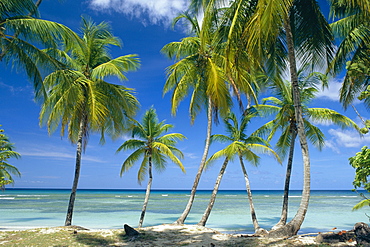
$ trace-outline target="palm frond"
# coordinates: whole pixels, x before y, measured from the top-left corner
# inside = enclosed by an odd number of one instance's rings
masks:
[[[145,147],[145,141],[135,139],[131,139],[126,141],[117,149],[116,153],[117,153],[121,151],[129,150],[134,149],[139,149]]]
[[[138,182],[140,185],[143,180],[144,182],[145,176],[148,172],[149,166],[149,159],[148,155],[144,155],[144,157],[141,163],[138,173]]]
[[[128,171],[143,155],[145,160],[145,150],[141,148],[136,150],[131,154],[129,155],[123,163],[121,168],[120,175],[121,176],[127,171]]]
[[[105,63],[101,64],[94,68],[91,74],[92,78],[103,79],[109,76],[116,76],[121,80],[127,80],[126,76],[123,74],[128,71],[133,71],[137,70],[140,64],[139,58],[135,55],[134,54],[130,54],[130,55],[123,56],[113,59],[112,59]]]
[[[355,211],[360,209],[364,207],[365,206],[370,206],[370,199],[366,199],[364,200],[363,200],[356,204],[352,209],[352,211]]]

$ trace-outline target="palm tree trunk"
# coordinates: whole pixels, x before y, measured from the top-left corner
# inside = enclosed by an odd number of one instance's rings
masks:
[[[218,176],[211,196],[210,201],[202,217],[202,218],[198,224],[198,225],[205,226],[210,214],[216,199],[216,197],[219,187],[221,181],[227,166],[228,162],[228,158],[226,158],[221,168]]]
[[[291,138],[291,142],[288,160],[287,167],[285,183],[284,190],[283,203],[282,212],[280,220],[272,229],[276,229],[286,224],[288,213],[288,200],[289,196],[290,182],[292,167],[294,153],[295,143],[296,138],[297,134],[295,130],[292,129]]]
[[[79,130],[77,143],[76,158],[75,172],[74,179],[71,191],[67,213],[65,222],[65,226],[70,226],[72,222],[72,218],[73,214],[74,204],[77,190],[79,178],[81,165],[82,145],[83,140],[83,136],[86,124],[86,121],[84,117],[81,121]]]
[[[147,205],[149,200],[151,188],[152,182],[152,164],[151,157],[149,157],[149,170],[148,168],[149,176],[149,180],[147,186],[146,193],[142,210],[139,222],[139,228],[142,227],[143,222],[146,211]]]
[[[288,52],[291,78],[293,94],[293,99],[297,124],[297,133],[299,137],[301,147],[303,162],[304,177],[303,180],[303,188],[301,202],[298,210],[295,216],[289,223],[284,226],[272,231],[270,231],[269,236],[272,237],[289,237],[297,234],[303,222],[306,215],[309,203],[310,195],[310,162],[309,151],[306,137],[305,132],[300,95],[296,65],[295,53],[294,48],[292,31],[291,30],[289,16],[284,22],[284,24],[288,48]]]
[[[239,158],[242,170],[245,180],[246,184],[246,188],[249,202],[250,210],[252,221],[254,228],[256,234],[265,234],[266,232],[265,230],[260,227],[257,218],[253,202],[252,194],[250,186],[249,178],[244,164],[242,156],[239,155]]]
[[[208,121],[207,126],[207,130],[206,141],[204,151],[200,165],[194,181],[190,196],[186,207],[181,216],[175,222],[175,224],[184,224],[185,221],[187,217],[190,212],[193,202],[195,198],[195,195],[199,181],[203,171],[208,154],[209,150],[211,133],[212,127],[212,104],[210,99],[208,99],[207,119]]]

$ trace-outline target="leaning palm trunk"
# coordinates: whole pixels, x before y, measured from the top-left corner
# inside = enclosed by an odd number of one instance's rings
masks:
[[[295,130],[292,130],[291,137],[291,142],[288,160],[287,167],[285,183],[284,190],[283,203],[282,212],[280,220],[272,229],[277,229],[280,227],[285,225],[287,220],[288,212],[288,200],[289,196],[290,182],[292,167],[294,151],[295,146],[295,142],[297,134]]]
[[[228,162],[228,158],[226,158],[221,168],[218,176],[211,196],[210,201],[202,217],[202,218],[198,224],[198,225],[205,226],[210,214],[216,199],[216,197],[220,184],[221,181],[226,169]]]
[[[268,233],[264,230],[264,229],[260,227],[257,218],[253,202],[252,194],[250,186],[249,178],[245,167],[244,164],[242,156],[239,155],[239,158],[241,166],[244,176],[246,184],[246,189],[247,191],[250,208],[250,211],[255,233],[260,235]]]
[[[81,121],[80,126],[77,143],[76,160],[75,172],[73,184],[71,191],[69,203],[66,217],[65,226],[70,226],[72,222],[72,218],[73,214],[74,204],[77,190],[79,178],[81,165],[81,161],[82,147],[83,137],[86,125],[86,121],[84,117]]]
[[[296,214],[292,220],[287,224],[275,230],[269,232],[269,237],[289,237],[297,234],[304,220],[308,207],[310,195],[310,160],[308,146],[305,131],[302,113],[302,109],[300,97],[300,93],[298,84],[298,80],[295,55],[292,32],[291,30],[289,18],[287,18],[284,23],[286,34],[288,49],[288,53],[292,86],[294,107],[297,124],[297,133],[299,137],[301,148],[303,161],[304,171],[303,188],[301,202],[298,210]]]
[[[149,157],[149,167],[148,171],[149,175],[149,179],[146,191],[146,193],[143,206],[142,211],[139,222],[139,228],[142,227],[143,222],[146,211],[146,208],[149,200],[151,188],[152,182],[152,166],[151,157]]]
[[[195,195],[199,181],[203,171],[208,154],[210,145],[211,132],[212,128],[212,108],[211,104],[212,104],[210,99],[208,99],[208,103],[207,118],[208,122],[207,126],[207,130],[206,141],[204,151],[200,165],[194,181],[190,196],[186,207],[182,214],[177,220],[174,224],[184,224],[185,221],[187,217],[190,212],[193,202],[195,198]]]

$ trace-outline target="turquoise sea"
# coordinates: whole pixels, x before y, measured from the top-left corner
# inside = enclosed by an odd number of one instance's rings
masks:
[[[0,193],[0,205],[1,209],[0,230],[19,229],[24,229],[40,227],[60,226],[64,224],[70,191],[62,189],[8,189]],[[92,229],[122,228],[125,223],[137,228],[145,192],[140,190],[78,190],[72,224]],[[368,207],[357,211],[352,211],[352,207],[362,199],[356,192],[339,190],[335,191],[311,191],[310,205],[305,221],[299,233],[312,233],[329,231],[335,227],[339,230],[351,230],[355,223],[360,221],[368,223],[369,219],[366,215],[369,211]],[[213,210],[206,226],[228,233],[253,233],[253,228],[249,212],[249,206],[246,191],[224,190],[219,192]],[[182,190],[153,190],[149,201],[143,227],[167,223],[172,223],[179,217],[186,205],[190,191]],[[258,190],[253,192],[253,198],[258,219],[261,227],[268,229],[276,223],[280,216],[283,191],[270,191]],[[204,190],[197,192],[195,201],[191,212],[185,224],[196,224],[200,219],[209,201],[211,191]],[[290,204],[289,217],[293,217],[298,207],[301,197],[301,191],[291,191],[290,196]]]

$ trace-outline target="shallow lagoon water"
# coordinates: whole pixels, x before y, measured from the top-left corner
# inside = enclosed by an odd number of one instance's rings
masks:
[[[25,229],[39,227],[63,226],[69,198],[70,190],[42,189],[8,189],[0,193],[0,204],[2,212],[0,223],[0,229]],[[94,229],[117,228],[123,228],[123,224],[128,224],[137,227],[145,194],[143,190],[79,190],[77,194],[72,224]],[[335,227],[339,230],[351,230],[355,223],[360,221],[368,223],[369,219],[366,215],[367,208],[352,212],[352,207],[362,199],[356,192],[339,190],[335,191],[326,191],[312,191],[308,213],[299,233],[312,233],[329,231]],[[253,231],[246,191],[224,190],[219,192],[212,212],[206,226],[223,232],[236,233],[252,233]],[[181,214],[188,200],[190,191],[180,190],[153,190],[148,205],[143,227],[167,223],[173,223]],[[253,192],[253,198],[258,219],[261,227],[268,229],[278,222],[281,210],[283,191],[274,191],[258,190]],[[208,203],[212,191],[197,191],[195,202],[185,224],[196,224],[200,219]],[[289,218],[292,218],[296,212],[301,198],[301,191],[291,191],[290,196]]]

